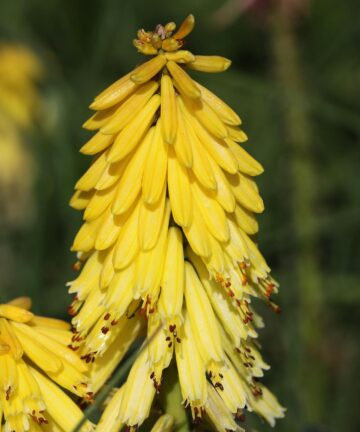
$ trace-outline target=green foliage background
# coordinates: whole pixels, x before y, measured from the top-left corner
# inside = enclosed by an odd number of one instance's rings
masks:
[[[264,379],[288,409],[286,418],[276,424],[275,430],[316,432],[335,431],[356,432],[360,430],[360,369],[358,340],[360,293],[360,141],[360,68],[359,45],[360,28],[358,0],[336,2],[321,0],[287,2],[302,7],[290,17],[280,14],[280,1],[258,1],[253,9],[240,13],[234,9],[241,1],[233,1],[234,10],[228,22],[222,23],[219,11],[223,3],[214,0],[138,2],[114,0],[93,1],[77,0],[2,0],[0,4],[0,40],[22,42],[35,50],[44,65],[45,75],[40,90],[44,103],[34,129],[26,138],[37,163],[37,177],[33,195],[35,214],[25,229],[14,228],[0,219],[0,297],[5,301],[19,295],[31,295],[36,312],[63,317],[69,300],[64,283],[74,277],[71,266],[75,259],[69,249],[82,217],[67,206],[74,185],[91,161],[77,152],[90,135],[80,127],[89,115],[87,106],[99,91],[143,60],[130,43],[139,28],[151,29],[159,22],[180,21],[191,11],[198,21],[195,30],[188,40],[188,47],[194,53],[219,54],[234,60],[231,69],[223,74],[201,77],[202,82],[230,104],[242,117],[244,127],[250,138],[245,147],[265,166],[265,172],[258,180],[267,211],[260,218],[259,244],[281,285],[278,301],[284,311],[281,316],[273,315],[265,306],[257,305],[267,323],[261,335],[265,359],[273,366]],[[249,416],[249,423],[254,430],[269,431],[270,427]]]

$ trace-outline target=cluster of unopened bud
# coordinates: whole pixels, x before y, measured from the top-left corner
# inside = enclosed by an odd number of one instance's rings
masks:
[[[176,25],[174,22],[170,22],[165,25],[158,24],[154,31],[145,31],[144,29],[140,29],[137,34],[137,39],[134,39],[133,44],[142,54],[149,55],[155,55],[159,53],[159,51],[172,52],[179,50],[184,44],[183,40],[193,29],[195,21],[193,15],[189,15],[183,22],[175,34]]]

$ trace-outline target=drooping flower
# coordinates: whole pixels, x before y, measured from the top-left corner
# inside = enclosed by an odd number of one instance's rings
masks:
[[[37,316],[30,312],[31,302],[29,298],[18,298],[7,304],[0,304],[0,419],[4,432],[48,431],[71,432],[82,418],[82,412],[71,398],[66,394],[64,390],[82,398],[88,399],[92,396],[86,375],[87,367],[73,351],[66,346],[70,344],[72,335],[68,323],[55,319]],[[92,426],[88,421],[81,430],[86,431],[94,430]]]
[[[84,223],[74,241],[72,249],[78,253],[80,274],[69,286],[75,297],[70,309],[76,331],[73,340],[73,347],[81,346],[83,358],[94,363],[92,375],[95,391],[100,388],[122,359],[132,343],[142,335],[147,326],[148,343],[136,360],[117,399],[116,422],[134,427],[141,424],[148,416],[154,396],[160,389],[163,371],[175,357],[184,403],[191,408],[193,419],[199,419],[207,410],[218,430],[238,430],[234,418],[243,418],[242,409],[255,410],[272,424],[285,412],[272,394],[258,382],[267,366],[261,358],[255,339],[262,322],[252,309],[252,297],[264,299],[275,311],[279,308],[269,299],[272,292],[277,292],[277,284],[271,277],[269,268],[251,237],[259,230],[254,214],[263,211],[263,203],[253,178],[264,170],[238,143],[246,141],[247,137],[240,127],[241,120],[232,109],[211,92],[192,79],[186,71],[222,72],[230,66],[230,60],[217,56],[196,56],[183,48],[184,39],[193,29],[194,19],[191,14],[175,33],[176,24],[158,25],[154,32],[139,31],[134,43],[140,52],[153,57],[102,92],[90,106],[96,113],[84,124],[84,128],[98,132],[80,149],[84,154],[97,155],[89,169],[77,183],[71,206],[84,212]]]

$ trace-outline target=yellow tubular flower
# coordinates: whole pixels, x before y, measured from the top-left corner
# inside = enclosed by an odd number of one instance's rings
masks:
[[[88,368],[69,347],[72,337],[69,324],[59,320],[35,316],[28,310],[32,302],[27,298],[18,298],[7,304],[0,304],[0,421],[4,426],[4,431],[26,432],[31,431],[48,431],[71,432],[82,418],[82,412],[73,401],[59,386],[63,387],[75,395],[90,400],[92,395],[86,374]],[[92,431],[93,427],[91,423],[86,422],[81,431]]]
[[[230,60],[217,56],[199,56],[183,49],[183,39],[194,28],[194,17],[190,15],[175,33],[175,23],[157,26],[154,32],[140,30],[134,44],[139,52],[153,57],[103,91],[90,106],[95,112],[83,127],[97,132],[80,150],[85,154],[96,156],[90,168],[76,184],[71,206],[84,212],[84,221],[71,248],[78,253],[81,274],[68,285],[75,298],[69,309],[75,329],[72,345],[92,367],[93,389],[98,390],[115,369],[131,345],[147,329],[148,342],[132,367],[127,381],[108,406],[100,423],[100,431],[125,426],[134,431],[147,418],[154,397],[161,389],[163,370],[176,361],[184,405],[190,407],[193,418],[199,420],[205,412],[218,431],[240,431],[234,420],[245,409],[259,413],[271,424],[285,412],[273,395],[258,382],[267,366],[263,361],[253,341],[262,322],[253,310],[252,297],[263,299],[277,312],[278,308],[270,299],[271,294],[277,292],[277,285],[270,275],[270,269],[251,237],[259,229],[254,215],[265,208],[253,177],[262,173],[262,166],[237,143],[246,141],[246,134],[240,129],[241,119],[226,103],[191,78],[189,71],[222,72],[230,66]]]

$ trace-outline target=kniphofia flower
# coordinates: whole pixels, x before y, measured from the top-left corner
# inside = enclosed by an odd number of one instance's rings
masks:
[[[222,72],[230,66],[230,60],[217,56],[199,56],[183,49],[184,39],[193,29],[194,18],[190,15],[175,32],[175,23],[157,26],[154,32],[139,31],[134,43],[140,52],[152,58],[104,90],[90,106],[96,112],[83,126],[97,132],[81,149],[82,153],[96,156],[90,168],[77,183],[71,206],[84,212],[84,222],[74,241],[72,249],[78,253],[80,274],[70,285],[70,292],[76,295],[70,308],[77,333],[73,339],[74,347],[81,345],[83,358],[94,363],[93,384],[96,392],[119,363],[132,343],[143,334],[145,327],[151,340],[135,361],[126,382],[115,398],[116,424],[137,427],[147,418],[155,395],[160,389],[163,371],[175,356],[184,404],[190,406],[193,419],[200,418],[205,411],[219,430],[238,430],[233,417],[241,417],[244,408],[258,412],[272,424],[284,411],[275,398],[259,381],[268,367],[262,359],[255,340],[262,322],[252,309],[252,297],[263,299],[277,311],[277,307],[270,299],[271,292],[277,292],[277,285],[270,275],[270,270],[252,237],[259,229],[253,213],[263,212],[263,203],[253,178],[264,170],[239,143],[247,140],[237,114],[219,98],[191,78],[187,71]]]
[[[29,298],[18,298],[7,304],[0,304],[0,419],[1,429],[5,432],[48,431],[71,432],[82,418],[82,412],[73,400],[66,394],[65,390],[81,398],[88,399],[92,396],[86,375],[87,367],[69,347],[72,335],[68,323],[55,319],[37,316],[29,311],[31,304]],[[90,431],[94,429],[88,421],[81,431]]]

